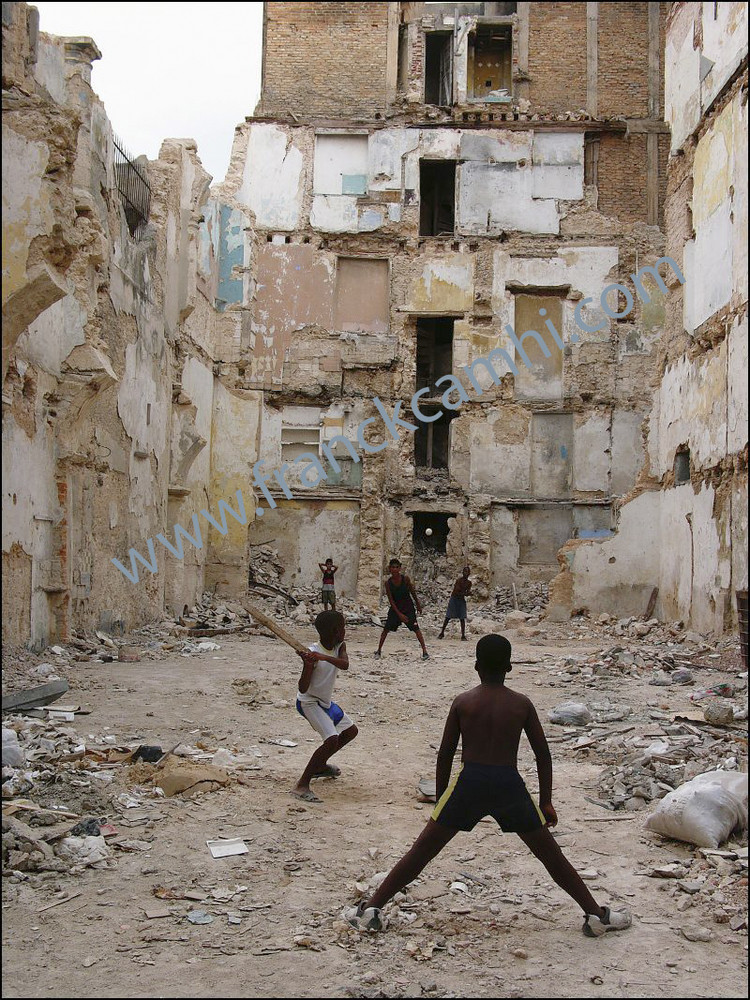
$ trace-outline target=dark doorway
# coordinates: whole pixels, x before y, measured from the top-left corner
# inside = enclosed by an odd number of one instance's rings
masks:
[[[420,236],[454,235],[455,222],[455,186],[456,162],[452,160],[420,160]]]
[[[690,481],[691,475],[691,470],[690,451],[685,445],[676,452],[674,462],[674,476],[676,486]]]
[[[454,319],[447,317],[428,317],[417,319],[416,390],[430,386],[430,396],[440,396],[440,389],[434,386],[437,379],[452,372],[452,347],[454,328]]]
[[[458,415],[453,412],[444,412],[437,420],[430,422],[419,422],[415,437],[415,465],[421,469],[448,470],[450,454],[449,439],[450,421]],[[425,406],[420,409],[427,415],[431,415],[438,411]]]
[[[448,108],[452,102],[452,33],[433,33],[425,34],[425,103]]]

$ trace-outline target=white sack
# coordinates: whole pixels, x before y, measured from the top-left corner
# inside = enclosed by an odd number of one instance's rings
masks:
[[[748,822],[748,775],[736,772],[712,771],[697,776],[666,795],[646,821],[646,828],[671,838],[693,844],[699,847],[716,848],[729,837],[735,828],[744,829]]]

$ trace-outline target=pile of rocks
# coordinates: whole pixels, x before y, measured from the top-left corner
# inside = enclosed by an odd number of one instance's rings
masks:
[[[22,716],[9,716],[4,719],[2,785],[3,810],[2,827],[2,872],[78,872],[89,866],[107,867],[110,857],[110,851],[99,829],[77,823],[79,807],[102,814],[107,808],[105,789],[113,777],[111,770],[99,768],[93,756],[86,759],[88,747],[71,728],[58,723]]]
[[[649,870],[637,874],[664,880],[676,902],[676,909],[681,913],[685,913],[688,920],[680,929],[683,937],[689,941],[710,941],[713,937],[712,925],[719,925],[737,933],[746,932],[747,925],[748,846],[729,843],[722,849],[697,848],[692,857],[679,857],[670,863],[656,865]]]
[[[739,766],[736,745],[725,737],[702,733],[691,725],[668,727],[674,730],[682,730],[682,734],[672,733],[653,739],[638,737],[629,741],[619,738],[615,741],[621,747],[618,763],[603,770],[599,777],[599,795],[600,803],[613,810],[638,811],[654,800],[661,798],[698,774],[718,768],[725,770],[737,770]],[[608,748],[603,746],[600,752],[606,752]],[[617,751],[613,745],[610,750]]]
[[[541,615],[548,604],[549,588],[544,582],[517,586],[514,594],[512,587],[496,588],[494,596],[494,610],[505,612],[517,610],[533,615]],[[518,605],[516,609],[516,600]]]
[[[249,568],[249,583],[267,584],[280,587],[285,568],[280,560],[278,550],[269,545],[253,545]]]

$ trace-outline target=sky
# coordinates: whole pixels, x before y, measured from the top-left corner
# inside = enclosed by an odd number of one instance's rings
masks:
[[[235,126],[253,112],[259,97],[262,47],[262,2],[210,3],[99,3],[35,2],[40,14],[40,29],[53,34],[92,37],[103,56],[93,65],[92,86],[103,102],[114,129],[132,154],[157,158],[162,139],[190,137],[197,141],[199,158],[216,183],[225,178]]]

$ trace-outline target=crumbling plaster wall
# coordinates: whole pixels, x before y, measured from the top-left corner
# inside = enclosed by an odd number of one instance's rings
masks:
[[[672,282],[666,308],[666,326],[658,353],[653,405],[648,420],[648,478],[641,483],[649,491],[632,497],[620,509],[617,536],[609,541],[566,547],[562,555],[564,568],[553,589],[553,603],[571,607],[596,606],[622,614],[642,613],[654,586],[660,589],[657,611],[665,617],[681,618],[699,630],[719,633],[736,623],[734,591],[747,588],[747,79],[746,6],[740,4],[675,4],[667,38],[667,114],[673,126],[667,209],[667,249],[684,271],[685,285]],[[675,478],[675,454],[689,449],[690,481],[679,484]]]
[[[260,453],[270,469],[280,464],[284,404],[343,401],[349,419],[360,421],[367,412],[363,402],[377,392],[384,401],[408,400],[415,389],[416,317],[455,316],[452,373],[472,391],[461,369],[498,347],[513,349],[503,327],[516,322],[515,305],[518,293],[558,294],[563,303],[560,333],[567,342],[558,386],[542,375],[519,395],[526,372],[496,388],[482,375],[483,399],[465,403],[451,430],[451,476],[444,482],[468,520],[475,556],[481,563],[476,584],[481,591],[502,568],[492,570],[490,504],[513,498],[565,501],[562,515],[549,508],[540,515],[577,533],[570,504],[610,498],[631,488],[644,461],[641,424],[648,410],[649,389],[642,384],[645,365],[664,316],[658,293],[648,306],[639,301],[626,323],[611,323],[597,303],[603,287],[616,279],[633,288],[625,266],[636,267],[661,254],[661,236],[654,228],[613,224],[593,210],[583,185],[583,133],[386,128],[369,131],[366,160],[352,160],[336,129],[248,120],[238,131],[226,193],[249,211],[256,229],[249,322],[253,348],[247,359],[253,378],[279,397],[263,418]],[[362,331],[353,338],[336,328],[337,260],[354,256],[390,262],[389,332]],[[455,240],[419,240],[419,159],[460,159]],[[382,491],[398,508],[416,490],[428,506],[432,488],[415,468],[411,435],[369,464],[377,478],[362,483]],[[511,204],[471,171],[483,165],[489,170],[522,172],[529,206],[538,198],[555,212],[544,243],[524,213],[512,217]],[[338,155],[342,167],[367,177],[367,189],[360,195],[331,194]],[[360,600],[377,601],[380,570],[360,558]],[[386,527],[384,544],[376,548],[381,567],[388,551],[411,556],[410,541]],[[556,566],[551,540],[545,566],[515,567],[523,580],[549,578]],[[581,334],[572,313],[583,297],[593,299],[582,311],[591,326],[606,322],[601,332]],[[362,214],[387,195],[380,227],[363,233]],[[576,245],[565,247],[558,232],[576,212]],[[316,176],[316,135],[326,137],[325,173]],[[550,411],[546,424],[539,423],[536,446],[531,431],[533,412]],[[518,549],[518,517],[514,515],[506,550]],[[265,164],[249,166],[248,157],[263,143]],[[373,531],[361,532],[366,545],[383,522],[373,507]],[[488,242],[504,226],[505,247]],[[315,211],[320,197],[326,198],[327,216]],[[351,367],[369,372],[360,386]],[[561,437],[552,452],[544,436]],[[547,474],[554,456],[560,471]],[[294,170],[284,174],[291,150]],[[478,510],[468,517],[469,496]],[[290,517],[288,533],[299,530]]]
[[[193,604],[213,578],[206,568],[227,562],[226,545],[245,553],[247,531],[229,519],[228,539],[204,524],[204,544],[198,549],[186,544],[184,560],[175,559],[156,543],[158,573],[140,570],[140,584],[130,583],[110,561],[117,556],[128,566],[130,546],[147,555],[146,541],[161,532],[171,541],[176,521],[190,528],[192,515],[214,506],[240,484],[246,489],[256,446],[252,415],[258,412],[257,395],[246,400],[231,380],[232,403],[224,402],[216,360],[235,361],[241,350],[243,303],[249,290],[244,270],[250,252],[249,219],[236,205],[208,197],[209,175],[202,169],[193,140],[167,140],[156,162],[138,161],[152,188],[149,224],[135,239],[128,230],[117,189],[111,125],[90,84],[91,63],[100,56],[91,39],[64,39],[39,33],[37,12],[22,3],[3,5],[3,183],[4,359],[3,406],[4,474],[3,576],[11,598],[3,629],[4,640],[42,646],[81,627],[132,626]],[[212,428],[218,425],[223,439],[212,448]],[[246,579],[246,557],[238,575]]]

